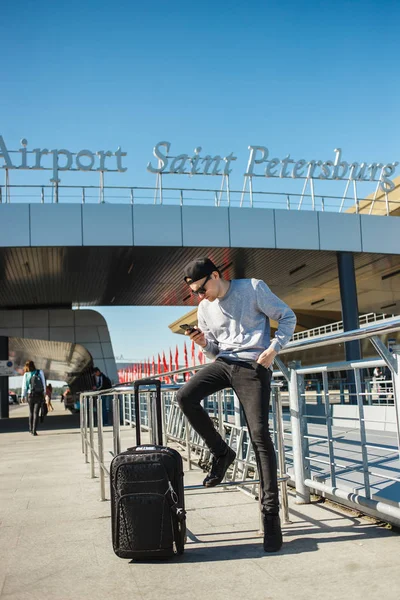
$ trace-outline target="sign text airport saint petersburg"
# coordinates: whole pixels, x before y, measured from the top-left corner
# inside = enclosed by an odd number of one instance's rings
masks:
[[[338,148],[334,150],[334,156],[326,160],[314,159],[296,159],[287,154],[284,158],[274,157],[266,146],[250,145],[249,156],[245,177],[335,180],[378,182],[383,192],[391,192],[395,186],[391,179],[399,162],[354,162],[350,163],[342,159],[342,150]],[[11,170],[52,170],[51,183],[60,184],[60,171],[113,172],[124,172],[128,169],[122,165],[122,159],[128,155],[118,147],[116,151],[83,149],[76,153],[66,149],[35,148],[29,151],[27,140],[22,138],[20,150],[9,150],[0,134],[0,168]],[[218,155],[202,154],[202,147],[197,146],[192,154],[183,153],[174,156],[170,155],[171,143],[167,141],[160,141],[152,150],[157,161],[155,165],[150,161],[147,165],[147,171],[156,174],[191,175],[213,175],[228,176],[232,171],[232,165],[237,159],[233,152],[224,156]]]

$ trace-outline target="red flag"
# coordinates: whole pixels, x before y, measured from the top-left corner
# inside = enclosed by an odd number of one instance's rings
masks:
[[[164,372],[167,372],[168,370],[168,366],[165,355],[164,351],[163,350],[162,358],[163,368]]]
[[[169,356],[170,354],[169,359],[169,370],[172,371],[173,371],[173,361],[171,348],[170,347]]]
[[[195,344],[194,340],[192,340],[191,349],[192,366],[195,366],[196,363],[195,358]]]
[[[151,375],[154,376],[155,374],[155,361],[154,356],[153,354],[152,361],[152,366]]]
[[[188,356],[187,350],[186,341],[184,343],[184,365],[186,368],[189,367]],[[186,381],[191,378],[188,372],[186,372],[184,376],[185,381]]]
[[[158,353],[157,373],[158,374],[162,373],[161,372],[161,363],[160,356]]]
[[[176,346],[175,357],[175,370],[178,370],[179,368],[179,359],[178,346]],[[177,383],[179,375],[177,373],[173,378],[175,383]]]
[[[163,366],[163,370],[164,372],[168,372],[169,369],[168,366],[164,351],[163,352],[162,358]],[[166,378],[165,379],[165,383],[171,383],[170,379],[168,377]]]

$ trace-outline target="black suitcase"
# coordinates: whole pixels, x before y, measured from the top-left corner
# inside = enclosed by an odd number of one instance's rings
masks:
[[[134,383],[136,422],[136,447],[132,447],[113,458],[110,469],[112,525],[112,539],[114,552],[121,558],[139,559],[164,558],[183,553],[186,536],[186,525],[183,482],[183,467],[181,455],[174,449],[162,446],[161,393],[161,381],[152,379],[142,380]],[[159,445],[140,445],[139,387],[144,385],[156,387],[155,395],[157,420],[157,440]]]

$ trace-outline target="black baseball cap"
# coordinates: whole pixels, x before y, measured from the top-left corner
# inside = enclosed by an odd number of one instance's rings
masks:
[[[219,272],[219,270],[213,262],[207,257],[200,257],[193,260],[185,266],[184,271],[184,279],[187,284],[190,284],[210,275],[215,271]]]

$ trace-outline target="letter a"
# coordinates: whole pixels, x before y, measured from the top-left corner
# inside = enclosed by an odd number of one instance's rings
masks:
[[[0,158],[3,158],[5,162],[5,168],[14,168],[7,149],[2,136],[0,134]]]

